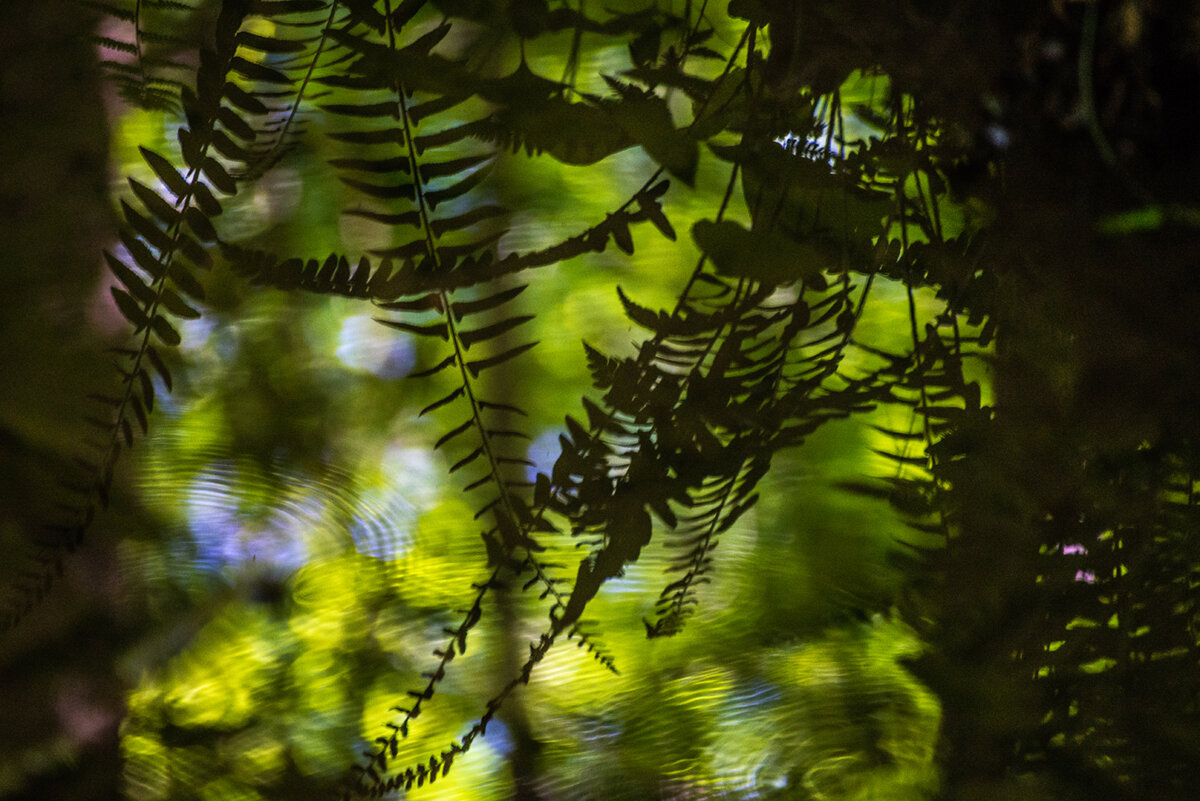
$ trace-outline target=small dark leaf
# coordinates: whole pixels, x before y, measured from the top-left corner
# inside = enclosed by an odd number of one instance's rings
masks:
[[[495,480],[491,472],[489,471],[479,478],[471,482],[464,487],[464,492],[471,492],[476,489]],[[482,514],[478,514],[475,517],[476,520]]]
[[[498,336],[524,323],[534,319],[534,315],[523,315],[507,319],[479,329],[459,332],[459,339],[465,349],[469,349],[472,345]]]
[[[628,225],[624,216],[614,215],[611,219],[610,233],[614,242],[618,248],[627,254],[632,254],[634,251],[634,245]]]
[[[127,250],[137,266],[153,278],[158,279],[163,275],[164,269],[163,265],[159,258],[152,254],[146,244],[127,229],[122,229],[118,234],[120,240]]]
[[[405,244],[389,248],[373,249],[369,252],[373,255],[397,259],[411,259],[420,256],[426,255],[428,244],[424,239],[416,239]]]
[[[450,467],[448,472],[453,473],[475,461],[483,452],[483,447],[481,446],[476,448],[466,456],[459,460]]]
[[[235,56],[229,63],[229,70],[236,72],[249,80],[264,83],[282,85],[289,85],[293,82],[282,73],[274,69],[248,60],[240,56]]]
[[[222,131],[216,130],[211,133],[213,147],[224,157],[233,161],[249,162],[252,158],[251,152],[235,142],[229,135]]]
[[[501,206],[492,204],[487,204],[472,208],[470,211],[448,218],[434,220],[430,225],[435,237],[439,237],[448,232],[461,230],[480,221],[507,213],[507,209]]]
[[[200,312],[186,303],[179,295],[169,288],[163,288],[159,297],[161,304],[167,311],[176,316],[186,319],[196,319],[202,316]]]
[[[530,342],[510,349],[494,356],[477,360],[467,361],[465,365],[473,377],[477,377],[483,371],[509,360],[534,347],[538,343],[534,342]]]
[[[177,330],[161,315],[156,315],[150,322],[151,329],[158,338],[165,344],[172,346],[176,346],[180,344],[181,338]]]
[[[435,450],[469,429],[474,423],[474,418],[469,418],[450,431],[440,437],[436,442],[434,446]]]
[[[261,52],[277,54],[282,53],[295,53],[302,52],[307,48],[303,42],[291,41],[277,37],[260,36],[243,29],[238,31],[235,40],[238,45]]]
[[[134,297],[140,305],[147,306],[154,301],[154,293],[135,272],[105,250],[103,255],[113,273]]]
[[[204,302],[205,298],[205,293],[202,286],[192,274],[182,264],[176,263],[171,265],[169,272],[169,276],[179,290],[196,301]]]
[[[479,122],[470,122],[453,126],[437,133],[414,137],[413,144],[418,154],[422,154],[430,148],[443,147],[463,140],[480,132],[481,126]]]
[[[381,199],[415,199],[413,183],[375,184],[339,175],[339,179],[345,184],[359,191],[368,196]]]
[[[231,133],[244,141],[253,143],[257,137],[254,128],[231,109],[223,105],[218,111],[217,120]]]
[[[448,94],[443,96],[407,107],[406,112],[409,119],[414,125],[418,124],[426,118],[446,111],[464,102],[471,95],[457,94]]]
[[[439,293],[430,293],[411,300],[402,300],[380,303],[379,307],[383,309],[416,312],[432,310],[442,312],[442,301]]]
[[[495,308],[513,299],[519,295],[526,289],[526,285],[520,285],[478,300],[451,302],[451,309],[455,319],[460,321],[466,316]]]
[[[329,159],[328,163],[336,168],[378,174],[384,174],[398,172],[410,175],[411,169],[410,160],[404,156],[376,159],[366,158],[339,158]]]
[[[432,367],[424,370],[412,372],[407,376],[410,378],[424,378],[435,374],[449,367],[455,363],[456,359],[455,355],[451,354]]]
[[[436,250],[439,265],[445,269],[449,269],[461,259],[478,254],[479,262],[484,262],[489,256],[488,248],[495,243],[504,235],[505,231],[501,230],[496,230],[477,239],[459,244],[439,246]]]
[[[479,408],[519,415],[520,416],[527,416],[526,412],[519,408],[510,404],[496,403],[480,399],[477,402]]]
[[[177,231],[175,235],[175,241],[178,251],[200,269],[209,270],[212,266],[212,258],[208,251],[196,240],[183,231]]]
[[[139,213],[125,201],[121,199],[120,203],[124,217],[136,233],[152,246],[161,251],[168,251],[174,248],[174,244],[170,236],[147,218]]]
[[[421,325],[413,324],[401,321],[394,321],[381,318],[373,318],[378,322],[386,326],[421,336],[435,336],[448,342],[449,336],[448,324],[443,322]]]
[[[226,82],[223,89],[224,97],[235,107],[249,113],[257,115],[266,115],[270,110],[256,97],[232,82]]]
[[[217,241],[217,234],[214,227],[205,215],[196,207],[189,206],[184,213],[184,220],[199,239],[203,242],[211,243]]]
[[[136,392],[129,395],[129,408],[131,408],[138,422],[139,426],[144,436],[148,431],[148,415],[139,397]]]
[[[139,150],[147,163],[158,177],[177,198],[185,197],[191,194],[191,187],[168,160],[154,151],[139,145]]]
[[[388,100],[380,102],[365,104],[326,104],[319,106],[323,110],[337,115],[344,116],[366,118],[389,118],[395,120],[399,119],[400,108],[396,100]],[[402,132],[388,129],[388,133],[393,137],[398,136],[403,136]]]
[[[135,194],[150,213],[166,226],[174,225],[178,221],[179,211],[173,206],[148,187],[135,179],[129,177],[128,182]]]
[[[193,198],[200,211],[210,218],[215,218],[221,214],[223,210],[221,204],[217,200],[207,185],[201,180],[197,179],[192,183]]]
[[[153,411],[155,399],[155,392],[153,383],[148,373],[145,369],[141,369],[137,374],[145,404],[148,411]]]
[[[638,197],[639,209],[663,235],[670,241],[676,241],[676,233],[660,204],[655,200]]]
[[[145,313],[142,308],[133,297],[123,290],[116,287],[110,287],[110,291],[121,313],[128,321],[134,325],[136,330],[141,330],[146,326],[148,321]]]
[[[162,379],[164,384],[168,391],[172,391],[173,388],[171,374],[155,348],[152,345],[146,348],[146,355],[152,365]]]
[[[423,182],[428,182],[441,177],[456,174],[494,158],[490,153],[454,159],[444,162],[428,162],[420,165],[420,177]]]
[[[417,416],[420,417],[445,405],[463,396],[465,389],[460,386],[447,395],[421,409]]]
[[[483,181],[490,171],[486,166],[480,168],[464,179],[444,189],[426,192],[424,196],[426,202],[432,210],[440,203],[459,197],[472,189]]]
[[[399,213],[389,213],[366,209],[344,209],[341,214],[359,217],[390,226],[409,225],[413,227],[420,227],[422,221],[420,212],[410,211]]]
[[[352,130],[340,132],[330,132],[325,134],[331,139],[349,144],[362,145],[397,144],[402,146],[405,144],[403,131],[397,128],[389,127],[376,130]]]
[[[211,156],[204,159],[202,168],[205,175],[217,189],[227,195],[234,195],[237,190],[236,184],[224,166]]]

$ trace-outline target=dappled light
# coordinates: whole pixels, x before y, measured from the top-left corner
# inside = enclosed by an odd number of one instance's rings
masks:
[[[983,3],[631,0],[111,0],[69,6],[18,0],[11,48],[0,48],[0,105],[20,140],[0,195],[13,242],[1,363],[12,397],[0,402],[0,541],[1,797],[173,801],[392,798],[468,801],[877,801],[1191,801],[1200,764],[1197,506],[1200,358],[1194,98],[1173,87],[1200,82],[1198,15],[1135,3]]]

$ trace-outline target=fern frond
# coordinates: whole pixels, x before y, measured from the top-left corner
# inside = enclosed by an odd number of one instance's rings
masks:
[[[474,585],[475,595],[457,627],[444,629],[449,638],[441,647],[432,650],[437,663],[433,669],[423,675],[428,681],[418,690],[408,690],[406,705],[391,708],[401,716],[385,724],[390,734],[376,739],[377,748],[363,753],[365,761],[353,768],[353,785],[344,791],[343,798],[349,798],[351,793],[363,796],[378,794],[387,782],[396,781],[397,777],[385,780],[388,770],[389,761],[397,757],[400,740],[408,736],[410,723],[420,715],[423,703],[433,698],[439,684],[445,676],[447,668],[456,655],[465,655],[469,635],[482,618],[482,603],[487,593],[499,586],[499,578],[506,565],[500,565],[495,568],[489,578],[480,584]],[[441,761],[446,771],[458,751],[452,748],[450,755],[443,754]],[[400,773],[399,777],[406,777],[407,773]]]
[[[387,756],[381,759],[373,756],[366,767],[358,766],[342,793],[343,801],[366,796],[376,797],[399,790],[407,792],[428,782],[432,784],[448,773],[455,759],[468,751],[477,738],[486,735],[486,729],[510,694],[519,687],[528,684],[533,670],[543,659],[556,640],[557,632],[551,631],[542,634],[536,643],[530,643],[530,655],[513,678],[499,692],[487,702],[485,713],[464,735],[439,753],[413,765],[389,770]],[[383,778],[388,771],[393,775]]]
[[[256,285],[285,290],[301,290],[316,293],[385,301],[399,297],[404,289],[391,280],[395,276],[401,275],[403,271],[394,271],[391,259],[382,259],[375,268],[367,257],[361,257],[353,267],[345,256],[331,254],[323,260],[294,258],[280,261],[273,254],[228,243],[220,242],[221,251],[233,271]]]
[[[297,143],[306,131],[306,122],[314,104],[329,92],[317,83],[322,76],[333,75],[350,55],[335,43],[334,32],[350,18],[350,11],[342,0],[326,2],[304,3],[274,3],[264,15],[273,26],[275,35],[266,37],[244,30],[239,33],[242,56],[248,66],[240,74],[251,83],[243,88],[263,105],[260,123],[238,133],[247,143],[247,153],[236,176],[239,180],[254,180],[277,164]],[[253,82],[264,78],[263,89],[257,89]]]
[[[803,292],[792,302],[774,302],[761,291],[736,318],[722,337],[687,352],[693,373],[674,416],[655,421],[671,469],[688,480],[690,490],[668,545],[680,550],[667,571],[682,574],[663,589],[656,605],[656,620],[646,623],[648,637],[675,634],[695,609],[697,586],[706,582],[716,541],[758,500],[754,490],[768,469],[773,451],[794,444],[829,419],[849,413],[845,406],[864,402],[862,393],[826,393],[819,397],[813,394],[836,369],[836,363],[809,371],[807,404],[798,403],[795,374],[801,343],[824,320],[811,318]]]
[[[374,6],[356,5],[354,11],[386,39],[381,45],[343,31],[342,43],[383,63],[384,69],[363,70],[364,55],[355,66],[362,80],[342,88],[351,92],[352,102],[325,104],[324,111],[347,120],[347,129],[332,134],[332,139],[361,149],[334,160],[341,182],[367,200],[358,215],[393,227],[402,221],[417,229],[414,237],[375,251],[375,255],[413,262],[412,271],[437,278],[451,273],[459,260],[486,253],[500,234],[471,231],[501,212],[478,213],[467,207],[439,217],[439,210],[475,189],[486,176],[489,153],[454,151],[442,158],[440,148],[456,146],[464,138],[454,127],[430,134],[421,128],[456,104],[433,98],[414,102],[414,91],[428,92],[427,85],[409,83],[405,67],[431,60],[431,51],[450,29],[445,24],[402,45],[400,27],[411,18],[412,6],[395,10],[385,1],[382,18],[373,17]],[[482,468],[464,487],[465,493],[486,492],[473,517],[492,521],[482,533],[491,567],[498,571],[531,564],[551,592],[554,588],[532,555],[541,549],[532,534],[537,526],[519,492],[529,487],[523,473],[531,463],[511,444],[526,436],[507,419],[517,409],[505,399],[490,398],[480,382],[480,376],[529,350],[536,343],[511,340],[509,335],[532,317],[503,313],[525,287],[500,286],[462,298],[443,282],[410,299],[381,302],[381,309],[403,316],[379,318],[380,323],[414,336],[444,342],[450,350],[433,368],[415,374],[423,377],[446,371],[455,378],[449,391],[423,408],[420,415],[435,415],[452,421],[433,447],[453,452],[450,474]],[[385,779],[387,755],[395,756],[397,737],[405,735],[408,722],[443,673],[450,645],[423,692],[411,693],[417,702],[359,770],[359,782],[369,777],[377,790],[398,784],[408,787],[448,769],[457,747],[430,762]],[[465,648],[466,631],[479,620],[479,601],[490,580],[455,634],[459,649]],[[412,314],[425,315],[415,323]]]
[[[694,589],[705,581],[716,539],[754,503],[753,487],[766,471],[772,451],[798,443],[825,422],[867,408],[881,397],[875,381],[849,379],[837,373],[857,319],[848,276],[830,290],[824,271],[838,263],[832,255],[791,253],[783,240],[766,245],[768,237],[803,236],[808,242],[823,235],[814,223],[794,232],[772,233],[773,221],[764,215],[759,234],[720,220],[696,226],[696,239],[717,270],[706,272],[703,258],[688,287],[696,292],[695,301],[684,296],[673,314],[654,313],[621,296],[629,318],[654,332],[636,361],[591,357],[596,386],[607,390],[608,416],[591,413],[592,432],[568,421],[568,428],[579,432],[563,444],[571,466],[563,472],[582,475],[590,451],[599,455],[589,483],[576,482],[579,509],[604,509],[604,481],[612,482],[610,464],[656,463],[655,482],[664,489],[651,504],[661,520],[675,532],[670,542],[685,549],[668,570],[682,573],[660,594],[655,621],[645,623],[650,637],[676,632],[695,605]],[[586,522],[588,511],[575,518],[575,531],[598,547],[581,566],[576,591],[586,599],[604,578],[610,538],[606,530]],[[773,300],[775,285],[793,282],[802,279],[794,300]],[[777,267],[764,263],[787,253]],[[617,466],[616,487],[624,480]]]
[[[198,9],[193,2],[156,2],[152,0],[134,0],[119,5],[110,3],[82,0],[80,4],[100,11],[113,21],[92,39],[100,49],[115,54],[101,62],[108,78],[126,101],[146,110],[174,111],[179,108],[180,91],[184,88],[183,78],[191,69],[185,62],[163,54],[176,50],[190,51],[194,46],[191,41],[168,33],[179,29],[181,16],[196,13]]]
[[[215,146],[224,77],[235,59],[235,36],[247,11],[245,4],[225,2],[216,25],[217,51],[203,51],[197,79],[198,94],[184,93],[183,100],[190,127],[179,128],[179,140],[188,171],[182,175],[167,158],[153,150],[141,148],[142,157],[162,189],[155,189],[131,178],[129,184],[142,209],[122,200],[121,206],[126,225],[119,232],[120,250],[103,254],[116,283],[109,290],[118,311],[133,326],[134,345],[115,350],[120,389],[114,394],[92,395],[97,411],[84,417],[93,433],[86,443],[90,453],[77,462],[88,477],[75,484],[74,500],[64,509],[64,521],[50,527],[60,538],[54,547],[74,551],[95,515],[96,506],[107,507],[115,467],[123,451],[133,446],[136,437],[146,434],[155,401],[154,376],[158,376],[170,389],[170,373],[158,347],[176,347],[182,340],[175,319],[194,319],[201,314],[194,304],[204,301],[204,291],[196,273],[210,268],[212,260],[204,244],[216,239],[211,219],[223,211],[209,184],[230,195],[236,188],[223,165],[209,153]],[[34,560],[42,564],[39,582],[23,580],[16,599],[0,617],[0,626],[11,629],[44,593],[61,569],[61,560],[40,553]]]
[[[490,246],[473,255],[454,254],[453,270],[432,272],[413,256],[385,256],[374,262],[366,255],[354,260],[336,253],[321,259],[281,258],[275,254],[225,241],[218,243],[232,270],[256,285],[286,290],[298,289],[319,294],[334,294],[385,302],[442,289],[453,291],[484,284],[527,270],[556,264],[591,252],[603,252],[610,242],[622,247],[632,247],[631,225],[650,221],[663,235],[673,239],[675,232],[662,209],[661,200],[670,183],[664,180],[645,186],[603,220],[583,232],[541,250],[524,253],[514,252],[499,258]],[[420,222],[419,213],[410,209],[391,215],[380,214],[377,221],[397,225],[412,225]],[[463,214],[482,219],[496,217],[507,212],[489,204]],[[438,231],[440,221],[435,219],[430,224],[431,231]],[[351,213],[362,216],[361,210]]]

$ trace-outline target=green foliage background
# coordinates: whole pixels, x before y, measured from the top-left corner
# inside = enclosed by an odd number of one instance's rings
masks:
[[[408,2],[13,4],[3,12],[5,177],[4,460],[5,636],[0,795],[13,798],[272,799],[398,792],[416,798],[749,798],[814,799],[1188,798],[1198,763],[1194,440],[1197,434],[1195,109],[1172,87],[1199,77],[1194,3],[1153,9],[1138,3],[760,3]],[[429,154],[402,139],[403,169],[361,143],[412,118],[405,102],[464,100],[428,118]],[[481,490],[463,491],[474,438],[530,465],[492,461]],[[520,439],[496,432],[505,405],[520,406]],[[396,216],[427,209],[445,228]],[[454,188],[439,212],[421,198]]]

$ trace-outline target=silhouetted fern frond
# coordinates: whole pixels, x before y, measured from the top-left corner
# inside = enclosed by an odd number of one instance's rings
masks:
[[[322,77],[336,74],[351,54],[336,44],[335,33],[351,19],[350,5],[342,0],[303,2],[292,1],[260,4],[259,12],[265,16],[273,35],[266,36],[246,29],[238,33],[242,51],[238,74],[247,99],[258,106],[256,125],[241,128],[238,133],[246,142],[241,166],[235,174],[240,181],[254,180],[281,161],[307,132],[307,123],[318,101],[330,92],[318,83]]]
[[[631,225],[650,221],[660,233],[674,240],[675,233],[662,208],[662,197],[669,187],[669,180],[648,184],[600,222],[581,233],[537,251],[509,253],[500,258],[490,246],[476,255],[465,256],[455,262],[453,269],[437,272],[425,268],[421,259],[412,256],[402,259],[385,256],[375,261],[364,255],[355,260],[333,253],[323,259],[295,257],[282,259],[274,253],[224,241],[220,241],[220,247],[232,270],[254,284],[284,290],[298,289],[310,292],[384,301],[441,290],[454,291],[488,283],[523,271],[555,264],[588,253],[604,251],[610,243],[627,252],[633,248]]]
[[[181,96],[188,126],[179,128],[178,137],[186,172],[182,175],[167,157],[145,147],[139,149],[151,174],[156,178],[157,189],[130,177],[129,185],[141,209],[126,201],[120,201],[126,225],[119,231],[120,250],[105,253],[105,259],[117,283],[109,289],[117,310],[133,326],[134,343],[115,350],[119,390],[90,396],[98,411],[85,417],[93,432],[85,442],[87,452],[75,461],[85,477],[67,479],[64,484],[72,499],[64,508],[64,520],[49,527],[59,538],[56,547],[72,551],[79,545],[94,516],[96,504],[107,508],[115,467],[123,451],[133,446],[136,436],[146,434],[155,401],[155,377],[170,389],[171,375],[159,348],[177,346],[181,340],[176,320],[198,318],[205,293],[196,271],[209,269],[213,261],[205,246],[217,239],[212,221],[223,209],[212,188],[229,195],[237,190],[226,166],[212,154],[227,155],[218,119],[237,115],[223,107],[225,78],[236,62],[237,33],[249,9],[246,3],[225,2],[215,28],[216,50],[202,50],[196,93],[184,89]],[[43,595],[61,569],[60,559],[38,554],[43,581],[24,582],[2,616],[4,629],[13,626]]]
[[[369,765],[355,769],[353,778],[342,794],[342,801],[348,801],[355,796],[376,797],[398,790],[407,792],[428,782],[432,784],[448,773],[455,759],[469,751],[476,738],[484,736],[488,727],[509,695],[518,688],[529,683],[534,668],[540,663],[556,640],[556,633],[543,633],[536,643],[529,643],[530,655],[518,671],[518,675],[511,679],[499,693],[487,701],[485,713],[465,734],[439,753],[415,764],[401,767],[389,766],[389,756],[368,752]],[[392,740],[385,742],[384,747],[395,757],[394,736]]]
[[[113,2],[79,0],[82,5],[98,10],[107,17],[94,41],[102,52],[102,66],[124,100],[143,109],[163,111],[179,110],[181,91],[192,68],[186,58],[179,58],[177,52],[181,50],[189,57],[196,46],[190,37],[179,35],[179,31],[195,24],[194,17],[198,10],[193,0],[117,0]]]

